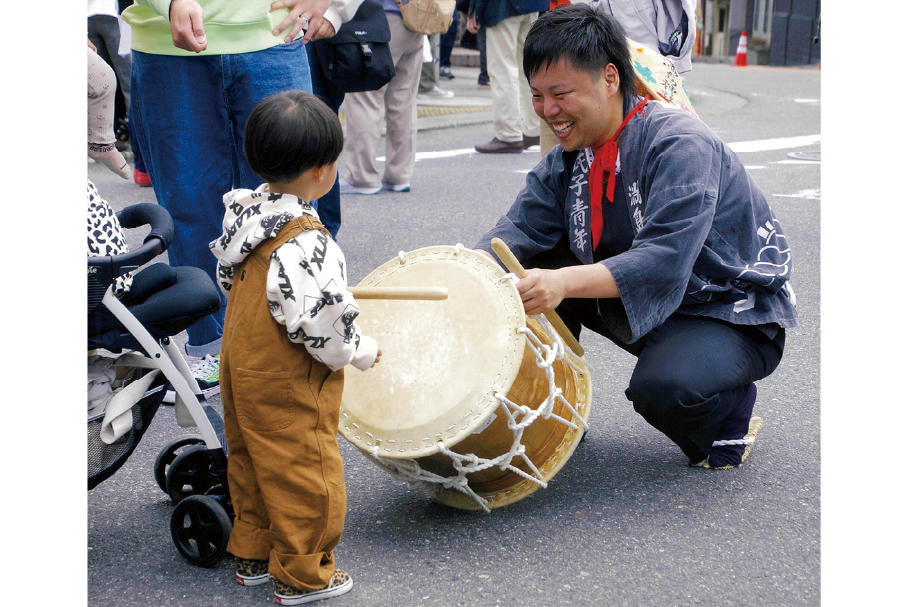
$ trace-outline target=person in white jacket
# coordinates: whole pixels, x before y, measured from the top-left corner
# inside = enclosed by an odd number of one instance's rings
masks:
[[[625,30],[627,37],[638,43],[658,52],[672,61],[679,75],[684,77],[692,68],[691,55],[694,48],[697,28],[695,9],[692,0],[574,0],[574,3],[583,3],[614,17]]]
[[[208,245],[218,260],[219,283],[228,296],[221,350],[221,390],[228,450],[228,482],[236,516],[227,549],[239,559],[235,578],[241,585],[258,585],[274,579],[276,603],[294,605],[345,594],[353,587],[350,575],[335,567],[333,551],[342,534],[346,504],[343,470],[337,437],[344,368],[348,363],[365,372],[382,356],[375,339],[362,335],[355,321],[360,309],[348,289],[346,259],[309,202],[325,194],[334,184],[344,137],[336,114],[311,93],[289,90],[262,100],[252,111],[246,125],[244,149],[251,168],[266,182],[255,190],[236,189],[224,195],[223,235]]]

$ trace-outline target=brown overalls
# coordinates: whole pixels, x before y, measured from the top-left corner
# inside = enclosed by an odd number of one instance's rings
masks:
[[[312,358],[303,345],[291,342],[285,326],[277,323],[271,315],[266,297],[266,279],[272,252],[304,230],[325,228],[316,220],[304,215],[288,223],[274,239],[260,244],[234,272],[234,283],[229,293],[222,342],[220,380],[227,443],[229,488],[236,516],[227,549],[236,557],[269,561],[269,572],[283,583],[308,591],[323,589],[336,569],[332,552],[341,538],[346,510],[346,492],[337,436],[344,370],[334,371]]]

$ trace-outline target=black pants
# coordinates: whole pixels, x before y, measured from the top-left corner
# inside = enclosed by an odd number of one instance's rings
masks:
[[[727,323],[719,320],[676,313],[637,341],[631,344],[621,341],[604,321],[595,299],[567,299],[555,310],[577,338],[582,326],[606,337],[638,359],[625,393],[637,412],[649,423],[674,441],[692,461],[701,461],[707,456],[723,421],[739,404],[749,384],[770,375],[780,363],[785,343],[785,330],[781,328],[773,340],[757,328]],[[543,254],[528,260],[527,267],[555,268],[579,263],[573,255],[560,247],[555,251]],[[619,300],[607,300],[612,308],[621,308]]]

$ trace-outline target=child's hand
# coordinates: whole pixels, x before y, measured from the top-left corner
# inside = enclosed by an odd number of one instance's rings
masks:
[[[375,365],[379,363],[382,352],[380,348],[379,348],[377,352],[376,358],[374,362],[371,366],[371,368],[375,366]]]

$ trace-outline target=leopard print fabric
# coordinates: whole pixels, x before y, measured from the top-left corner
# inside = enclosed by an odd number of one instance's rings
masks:
[[[299,596],[311,593],[283,583],[272,576],[274,582],[275,594],[290,597]],[[315,592],[321,592],[332,589],[347,583],[351,576],[345,571],[336,568],[332,577],[327,585],[320,590]]]
[[[88,213],[88,257],[117,255],[127,253],[129,249],[121,227],[114,211],[106,201],[101,198],[93,183],[88,180],[87,191]],[[128,273],[114,279],[113,292],[115,296],[120,297],[129,291],[132,281],[132,273]]]

